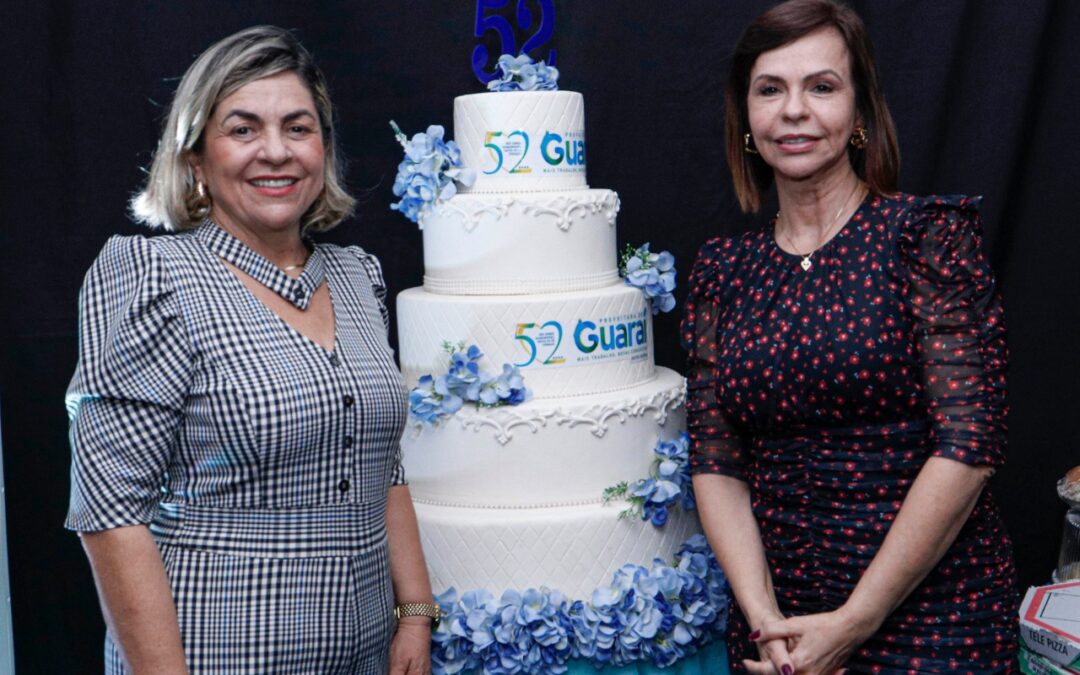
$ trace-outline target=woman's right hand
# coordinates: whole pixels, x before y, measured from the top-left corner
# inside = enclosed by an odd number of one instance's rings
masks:
[[[794,671],[789,651],[796,646],[783,637],[770,640],[759,640],[758,636],[771,624],[784,621],[784,616],[776,612],[759,619],[755,623],[758,627],[751,633],[749,638],[758,647],[759,660],[744,659],[743,664],[749,673],[756,675],[793,675]]]
[[[428,617],[407,617],[399,620],[395,635],[391,642],[389,675],[432,675],[430,656],[432,628]]]

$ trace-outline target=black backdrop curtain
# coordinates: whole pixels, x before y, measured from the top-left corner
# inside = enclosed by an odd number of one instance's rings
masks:
[[[392,294],[421,282],[420,232],[387,206],[400,152],[387,123],[392,117],[410,134],[436,122],[452,128],[452,97],[481,90],[471,70],[471,52],[480,41],[498,51],[494,32],[474,38],[475,0],[405,2],[328,0],[320,2],[49,1],[6,4],[0,41],[5,127],[0,175],[4,225],[0,230],[3,422],[17,665],[21,673],[99,672],[103,628],[89,571],[75,536],[61,529],[68,493],[68,454],[62,397],[75,360],[75,302],[82,275],[109,234],[141,232],[125,216],[125,202],[139,184],[156,140],[163,106],[192,58],[213,41],[253,23],[271,23],[294,29],[327,73],[339,118],[340,141],[351,162],[348,182],[361,200],[357,216],[324,238],[341,243],[358,243],[381,257]],[[982,194],[988,248],[1005,294],[1012,358],[1009,464],[991,482],[1014,536],[1023,584],[1045,583],[1054,567],[1063,508],[1054,495],[1054,481],[1080,459],[1075,406],[1080,392],[1080,351],[1076,347],[1080,243],[1072,202],[1078,191],[1078,53],[1070,44],[1080,32],[1080,3],[1063,0],[902,0],[867,2],[854,3],[870,28],[903,149],[903,191]],[[739,214],[723,159],[721,100],[729,54],[740,29],[771,2],[555,0],[555,33],[533,56],[556,49],[562,88],[585,94],[590,185],[617,190],[623,201],[618,223],[620,244],[650,242],[677,255],[682,287],[697,247],[710,236],[736,233],[758,221]],[[656,320],[657,362],[681,369],[674,314]],[[517,43],[536,32],[518,23]],[[525,5],[539,18],[540,0],[522,0]],[[514,20],[515,0],[501,13]]]

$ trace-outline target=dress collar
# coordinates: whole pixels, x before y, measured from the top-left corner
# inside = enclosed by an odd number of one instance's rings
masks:
[[[210,251],[236,267],[302,310],[307,308],[315,291],[324,282],[326,275],[326,263],[318,248],[309,240],[305,240],[305,245],[310,249],[311,253],[299,278],[293,278],[212,221],[207,218],[196,232],[197,236]]]

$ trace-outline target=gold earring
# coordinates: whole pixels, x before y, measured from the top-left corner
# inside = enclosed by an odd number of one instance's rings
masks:
[[[744,152],[748,154],[758,155],[759,153],[753,144],[752,134],[748,132],[744,134]]]
[[[201,219],[208,216],[212,207],[212,201],[203,183],[197,180],[194,188],[193,195],[188,198],[188,210],[192,217],[196,219]]]
[[[860,150],[865,148],[868,143],[868,138],[867,129],[862,126],[856,126],[853,131],[850,141],[850,144],[855,148]]]

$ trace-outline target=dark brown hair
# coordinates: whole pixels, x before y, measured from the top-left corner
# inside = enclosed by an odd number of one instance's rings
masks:
[[[868,140],[865,148],[860,150],[849,146],[849,159],[855,172],[868,186],[871,192],[883,195],[895,192],[900,161],[895,128],[881,90],[871,42],[863,22],[851,8],[830,0],[789,0],[772,8],[754,20],[743,32],[735,47],[725,95],[725,131],[727,159],[733,176],[737,198],[744,212],[756,212],[760,209],[763,195],[773,181],[772,169],[758,156],[744,151],[744,134],[749,131],[747,104],[750,74],[756,60],[763,53],[784,46],[822,28],[834,28],[840,33],[848,49],[855,92],[855,106],[862,124],[866,127]]]

